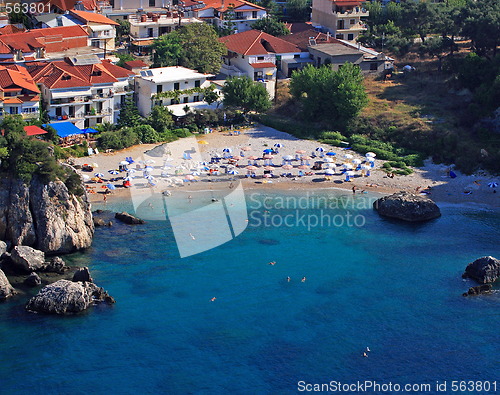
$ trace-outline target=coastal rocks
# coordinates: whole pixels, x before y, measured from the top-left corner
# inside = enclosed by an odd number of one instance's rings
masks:
[[[14,289],[11,285],[9,281],[2,270],[0,270],[0,300],[4,300],[12,296],[16,293]]]
[[[132,215],[125,212],[120,212],[122,213],[117,213],[115,214],[115,218],[126,224],[132,224],[130,225],[139,224],[143,224],[146,222],[145,221],[139,218],[132,216]]]
[[[496,281],[500,276],[500,260],[497,259],[491,256],[486,256],[477,259],[466,267],[464,274],[463,273],[462,278],[470,278],[476,281],[481,284],[491,283]]]
[[[57,256],[56,257],[52,257],[48,263],[46,263],[44,268],[42,269],[46,272],[61,274],[63,274],[65,270],[69,269],[67,268],[63,259]]]
[[[70,194],[65,184],[60,181],[53,181],[46,185],[37,179],[33,179],[30,188],[30,195],[38,202],[31,205],[34,219],[36,224],[36,242],[37,248],[48,253],[68,253],[87,248],[91,245],[94,231],[92,216],[86,194],[80,197]]]
[[[418,222],[430,220],[438,217],[441,215],[439,207],[430,199],[426,197],[417,195],[403,191],[391,195],[383,197],[375,201],[373,204],[374,209],[378,211],[379,214],[383,216],[411,222]]]
[[[28,186],[20,180],[9,178],[0,178],[0,239],[11,242],[16,246],[31,246],[50,254],[67,253],[86,248],[91,245],[94,229],[90,207],[86,194],[78,197],[70,193],[62,181],[54,181],[47,184],[42,181],[38,177],[34,177]]]
[[[12,263],[12,267],[15,271],[19,271],[29,273],[33,271],[39,270],[45,268],[45,254],[41,251],[32,248],[28,246],[15,246],[11,253],[10,259]]]
[[[3,241],[0,240],[0,258],[2,258],[2,257],[7,251],[7,244]]]
[[[66,280],[60,280],[52,284],[48,285],[41,289],[37,295],[29,300],[26,306],[26,310],[33,312],[37,312],[51,314],[60,314],[64,315],[78,313],[85,310],[94,304],[104,302],[110,304],[115,302],[113,298],[103,289],[90,282],[74,282]]]
[[[111,221],[114,217],[114,213],[108,210],[96,210],[92,212],[94,225],[96,227],[102,227],[106,226],[109,227],[113,225],[113,222]]]
[[[110,221],[107,222],[102,218],[95,217],[93,218],[94,226],[97,227],[112,226],[112,222]]]
[[[37,273],[33,272],[24,280],[24,284],[30,287],[35,287],[41,285],[42,282],[40,277],[39,277]]]
[[[74,274],[72,280],[74,282],[93,282],[93,280],[90,274],[88,267],[82,267],[84,268],[79,268]]]
[[[483,284],[481,285],[469,288],[468,292],[464,293],[463,294],[464,297],[469,296],[476,296],[482,294],[486,294],[491,293],[492,289],[492,285],[490,284]]]

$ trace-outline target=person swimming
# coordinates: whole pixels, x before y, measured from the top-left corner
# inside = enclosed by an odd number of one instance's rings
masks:
[[[368,357],[367,353],[365,351],[363,354],[363,357]]]
[[[288,283],[289,281],[290,283],[291,279],[288,275],[287,280]]]
[[[366,352],[370,352],[371,351],[369,347],[366,347]]]
[[[211,302],[214,302],[216,299],[216,297],[213,297],[211,300]]]
[[[194,239],[195,241],[195,238],[193,234],[191,233],[189,233],[189,234],[193,241]]]
[[[305,282],[306,281],[306,277],[304,276],[301,280],[301,282]]]
[[[277,263],[275,261],[271,261],[270,263],[269,261],[269,265],[274,265]]]

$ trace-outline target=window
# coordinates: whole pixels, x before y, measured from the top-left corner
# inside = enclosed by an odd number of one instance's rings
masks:
[[[300,58],[300,54],[295,54],[294,57],[294,59],[296,59]]]
[[[235,19],[245,19],[242,12],[236,12],[235,15]]]
[[[184,97],[183,99],[183,103],[188,103],[189,101],[189,97]]]
[[[349,25],[354,25],[355,23],[355,19],[350,19],[349,23],[351,24]]]
[[[17,107],[10,107],[9,110],[10,114],[18,114],[19,112],[19,108]]]
[[[157,94],[162,92],[163,90],[163,86],[161,85],[157,85]]]
[[[155,0],[149,0],[149,7],[155,7]]]
[[[178,83],[174,83],[174,90],[179,90],[180,88],[180,84]]]
[[[348,34],[347,39],[349,41],[353,41],[354,39],[354,34],[350,33],[352,34]]]
[[[344,38],[343,34],[336,34],[336,39],[342,39],[340,40],[344,39]]]
[[[257,19],[257,11],[252,11],[252,17],[253,19]]]
[[[123,15],[123,20],[128,20],[128,16],[126,14],[124,17]]]
[[[195,87],[200,87],[201,81],[202,80],[195,80]]]
[[[264,60],[264,56],[258,56],[257,59],[259,61],[263,61]]]
[[[170,102],[171,105],[178,104],[179,104],[179,101],[176,99],[171,99],[171,104]]]
[[[376,71],[378,70],[378,66],[377,62],[371,62],[370,65],[370,70],[372,71]]]
[[[193,98],[193,102],[197,102],[200,101],[200,97],[198,96],[194,96]]]

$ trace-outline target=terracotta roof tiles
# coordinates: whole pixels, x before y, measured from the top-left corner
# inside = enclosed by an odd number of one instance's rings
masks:
[[[302,51],[294,44],[260,31],[254,30],[250,30],[245,32],[234,34],[219,38],[219,41],[227,45],[228,50],[243,55],[264,55],[270,53],[297,53]]]

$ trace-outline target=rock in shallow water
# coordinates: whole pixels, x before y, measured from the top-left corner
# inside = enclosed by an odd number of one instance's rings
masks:
[[[66,280],[60,280],[41,289],[37,295],[29,300],[26,306],[26,310],[33,312],[64,315],[78,313],[86,309],[96,303],[104,302],[110,304],[115,302],[113,298],[103,289],[90,282],[74,282]]]
[[[12,286],[2,270],[0,270],[0,300],[4,300],[14,295],[16,292]]]
[[[24,284],[28,285],[26,286],[35,287],[41,285],[42,282],[40,277],[39,277],[37,273],[33,272],[24,280]]]
[[[492,289],[492,285],[490,284],[483,284],[478,286],[469,288],[468,292],[464,293],[463,296],[474,296],[482,294],[486,294],[491,293]]]
[[[52,257],[50,261],[45,265],[44,270],[46,272],[62,274],[64,273],[64,271],[68,269],[63,259],[57,256],[56,257]]]
[[[122,213],[117,213],[115,214],[115,218],[126,224],[143,224],[146,222],[145,221],[139,218],[132,216],[132,215],[125,212],[120,212]]]
[[[462,276],[464,278],[471,278],[481,284],[491,283],[496,281],[500,276],[500,260],[497,259],[491,256],[486,256],[477,259],[466,267],[465,272]]]
[[[439,207],[430,199],[426,197],[417,195],[403,191],[391,195],[383,197],[374,202],[373,205],[374,209],[377,210],[380,215],[387,217],[399,219],[411,222],[418,222],[430,220],[441,216]]]
[[[42,269],[45,265],[45,255],[42,251],[36,250],[30,247],[26,246],[16,246],[11,252],[11,258],[13,265],[12,269],[27,273],[38,270]]]
[[[74,274],[74,275],[72,279],[73,282],[93,282],[93,280],[90,274],[88,267],[82,267],[84,268],[79,268]]]

